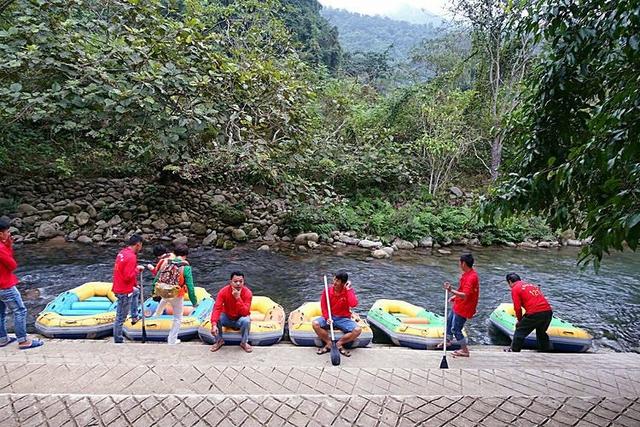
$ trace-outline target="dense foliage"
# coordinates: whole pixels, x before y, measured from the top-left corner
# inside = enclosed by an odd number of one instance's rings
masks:
[[[593,256],[597,264],[605,252],[611,249],[623,250],[624,241],[635,251],[640,237],[640,92],[640,4],[636,1],[585,0],[577,2],[567,0],[552,3],[535,1],[518,24],[520,33],[533,36],[541,51],[534,73],[528,78],[521,108],[512,117],[510,137],[518,142],[520,149],[512,168],[514,172],[503,184],[488,208],[488,212],[496,213],[532,211],[547,216],[554,226],[575,229],[582,237],[593,236],[593,243],[584,252],[584,257]]]
[[[226,5],[206,2],[186,2],[174,10],[161,1],[54,0],[45,2],[18,1],[6,11],[0,29],[0,132],[5,140],[0,153],[1,164],[22,169],[55,168],[56,172],[69,173],[116,169],[126,173],[144,164],[191,179],[206,175],[241,174],[248,177],[260,172],[264,163],[302,142],[307,118],[305,107],[311,95],[306,66],[291,45],[288,32],[276,16],[273,2],[248,1]],[[9,159],[24,159],[18,166]]]

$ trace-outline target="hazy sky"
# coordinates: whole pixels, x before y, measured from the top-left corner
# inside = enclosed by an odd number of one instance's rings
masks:
[[[403,5],[409,5],[415,7],[424,9],[430,12],[442,15],[446,15],[446,8],[451,0],[318,0],[322,5],[370,15],[385,15],[395,10]]]

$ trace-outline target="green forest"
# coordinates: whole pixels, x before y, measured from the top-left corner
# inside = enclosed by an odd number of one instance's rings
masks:
[[[640,4],[631,0],[537,1],[457,0],[453,3],[464,24],[433,32],[394,58],[377,40],[369,49],[362,39],[341,47],[339,30],[324,18],[317,0],[0,0],[0,169],[5,176],[87,177],[159,176],[179,182],[259,185],[300,205],[286,220],[293,231],[353,230],[361,234],[415,239],[428,234],[439,240],[476,237],[484,245],[554,237],[568,230],[593,242],[582,251],[585,259],[597,261],[611,249],[636,248],[640,232]],[[395,62],[401,57],[423,78],[410,80],[393,74],[407,72]],[[387,32],[389,26],[369,22],[369,31]]]

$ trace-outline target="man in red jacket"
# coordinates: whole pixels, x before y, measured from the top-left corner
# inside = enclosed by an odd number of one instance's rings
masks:
[[[325,291],[323,291],[320,300],[322,315],[313,320],[312,326],[317,335],[325,345],[317,350],[317,354],[323,354],[329,352],[331,348],[331,338],[327,330],[331,323],[335,329],[341,330],[344,334],[336,343],[338,349],[342,355],[349,357],[351,354],[344,346],[355,341],[362,331],[355,321],[351,319],[351,309],[357,306],[358,300],[345,271],[340,271],[335,274],[332,285],[328,290],[331,313],[331,319],[328,311]]]
[[[470,254],[463,254],[459,260],[459,267],[462,274],[459,281],[459,286],[457,290],[452,290],[452,285],[448,282],[444,283],[443,288],[447,290],[453,295],[450,300],[454,303],[452,309],[448,315],[446,336],[449,341],[454,335],[461,348],[453,352],[453,356],[465,357],[469,357],[469,351],[466,339],[462,331],[464,324],[475,315],[479,296],[479,279],[477,273],[473,268],[474,262],[474,257]]]
[[[538,286],[523,282],[517,273],[509,273],[506,277],[507,282],[511,290],[511,294],[514,306],[515,314],[518,320],[512,341],[511,348],[506,351],[519,352],[522,348],[526,337],[535,329],[539,351],[549,351],[550,347],[549,336],[546,332],[551,322],[553,315],[552,308]],[[525,311],[524,316],[522,312],[523,307]]]
[[[3,347],[17,340],[19,349],[26,349],[38,347],[44,344],[40,339],[28,339],[26,331],[26,320],[27,310],[23,302],[20,294],[16,287],[19,281],[14,272],[17,267],[17,263],[14,258],[13,254],[12,241],[9,222],[0,218],[0,347]],[[7,308],[13,313],[14,319],[15,338],[8,336],[5,321]]]
[[[133,234],[127,242],[128,246],[120,251],[116,257],[113,272],[113,281],[112,290],[117,298],[116,317],[113,329],[114,342],[119,344],[124,342],[122,332],[122,327],[129,311],[133,323],[138,322],[138,304],[139,290],[137,286],[137,275],[145,269],[145,267],[137,264],[137,254],[142,249],[143,243],[143,239],[141,235],[137,234]]]
[[[216,341],[212,346],[210,350],[213,352],[218,351],[225,343],[222,335],[222,327],[228,327],[236,329],[240,329],[241,335],[240,347],[248,353],[252,352],[252,346],[248,343],[251,324],[250,312],[251,312],[252,293],[250,289],[245,286],[244,273],[236,271],[231,273],[230,279],[230,283],[225,286],[218,292],[216,300],[211,316],[211,332]]]

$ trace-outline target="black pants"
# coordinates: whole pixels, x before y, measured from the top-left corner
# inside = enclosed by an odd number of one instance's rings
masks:
[[[511,352],[520,352],[524,344],[525,338],[534,330],[536,330],[538,349],[541,351],[550,351],[549,335],[546,332],[551,322],[553,314],[552,311],[547,311],[531,314],[532,315],[525,314],[522,319],[517,325],[513,338],[511,348]]]

